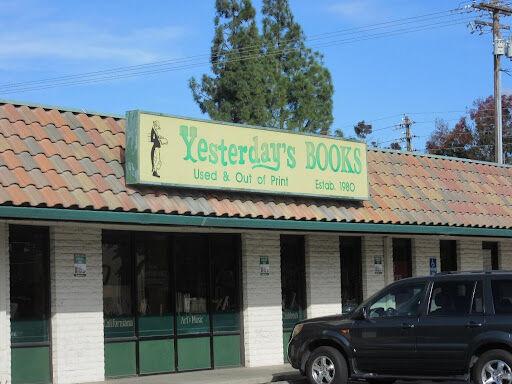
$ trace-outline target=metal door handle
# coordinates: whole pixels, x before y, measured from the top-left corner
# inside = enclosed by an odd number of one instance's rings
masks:
[[[402,323],[402,329],[411,329],[415,327],[415,325],[410,323]]]
[[[478,328],[484,326],[482,325],[484,324],[473,321],[471,321],[467,323],[466,327],[469,328]]]

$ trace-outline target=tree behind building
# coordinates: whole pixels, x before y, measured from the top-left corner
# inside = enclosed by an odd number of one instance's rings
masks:
[[[260,36],[255,20],[255,12],[250,0],[216,0],[215,35],[212,46],[211,61],[212,76],[204,74],[200,83],[192,77],[190,84],[194,98],[203,113],[207,113],[212,119],[260,125],[302,132],[327,133],[332,123],[332,103],[333,87],[330,73],[323,65],[322,55],[306,47],[304,34],[299,24],[295,22],[287,0],[263,0],[263,31]]]
[[[450,128],[446,122],[442,120],[437,120],[435,129],[426,144],[426,148],[429,153],[441,155],[487,161],[494,161],[495,157],[494,146],[495,142],[494,115],[494,100],[492,96],[487,97],[489,98],[476,100],[466,116],[461,117],[454,127]],[[504,157],[505,163],[512,164],[512,95],[502,95],[503,121],[503,137]]]

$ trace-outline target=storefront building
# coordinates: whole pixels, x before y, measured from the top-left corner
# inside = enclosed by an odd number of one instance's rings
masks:
[[[126,118],[52,107],[3,102],[0,106],[0,383],[85,383],[111,378],[241,366],[250,367],[281,364],[285,361],[284,350],[293,325],[301,319],[344,312],[396,279],[453,270],[512,269],[512,167],[473,161],[367,148],[361,143],[135,112],[128,113]]]

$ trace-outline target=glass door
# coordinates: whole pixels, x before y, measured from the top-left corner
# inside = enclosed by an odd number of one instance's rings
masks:
[[[340,255],[341,277],[342,310],[344,314],[351,311],[361,303],[363,298],[362,285],[362,264],[361,241],[361,237],[341,237],[340,242]]]
[[[10,229],[9,239],[10,245],[10,281],[11,335],[11,367],[13,384],[22,384],[51,383],[50,343],[49,330],[50,325],[49,242],[49,232],[47,227],[37,227],[12,225]]]
[[[482,241],[483,258],[484,270],[499,270],[499,261],[498,246],[498,242],[494,242],[484,241],[483,243]]]
[[[305,254],[304,237],[295,235],[281,235],[281,270],[283,325],[283,342],[285,361],[287,361],[287,345],[292,331],[296,323],[306,318],[305,261]]]
[[[411,239],[403,238],[393,238],[393,261],[394,281],[413,276],[412,275],[412,250]]]
[[[441,268],[441,272],[457,271],[458,267],[457,266],[457,244],[456,240],[440,240],[440,254]]]

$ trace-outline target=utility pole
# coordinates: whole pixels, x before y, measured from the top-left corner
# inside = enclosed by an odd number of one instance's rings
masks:
[[[407,151],[411,152],[413,151],[412,140],[413,136],[411,132],[411,127],[414,122],[406,115],[404,115],[402,122],[400,125],[401,128],[405,128],[405,137],[406,147]]]
[[[501,91],[501,67],[500,59],[507,49],[505,40],[502,40],[501,29],[509,29],[511,27],[500,25],[500,15],[508,16],[512,15],[512,8],[505,5],[501,4],[499,0],[493,0],[488,3],[483,2],[472,4],[473,8],[490,12],[492,16],[492,23],[479,20],[475,20],[475,25],[480,29],[484,26],[489,26],[492,28],[494,53],[493,51],[494,65],[494,85],[495,121],[495,161],[499,164],[503,164],[503,141],[502,118]]]

